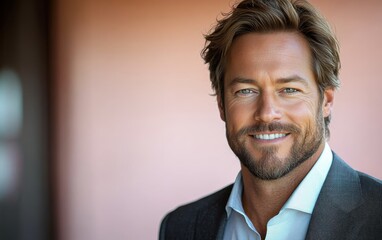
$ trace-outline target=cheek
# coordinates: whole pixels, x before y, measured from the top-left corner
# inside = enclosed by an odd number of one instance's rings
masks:
[[[227,104],[225,109],[226,113],[226,117],[227,125],[228,126],[230,130],[232,130],[236,131],[241,129],[242,127],[247,126],[252,123],[255,108],[254,108],[253,104],[249,103],[245,103],[241,102],[240,104],[236,102],[231,102]]]
[[[292,121],[304,128],[309,128],[314,125],[316,120],[318,108],[318,104],[317,104],[312,101],[301,101],[299,102],[294,104],[288,107],[288,109],[289,115]]]

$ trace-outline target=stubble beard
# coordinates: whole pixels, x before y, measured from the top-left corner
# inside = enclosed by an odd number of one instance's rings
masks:
[[[322,114],[320,110],[318,110],[313,128],[312,126],[308,126],[304,136],[301,129],[291,124],[269,123],[270,124],[259,123],[255,125],[241,129],[236,135],[232,136],[226,127],[226,133],[229,145],[240,161],[255,177],[264,180],[276,180],[286,175],[301,164],[313,156],[317,151],[324,139],[324,124]],[[260,158],[256,159],[245,146],[248,139],[248,133],[263,131],[281,131],[283,130],[289,132],[295,136],[297,136],[288,156],[282,159],[277,156],[278,146],[263,147],[259,149],[262,153]]]

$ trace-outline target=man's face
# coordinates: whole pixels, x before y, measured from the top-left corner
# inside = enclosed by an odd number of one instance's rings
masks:
[[[317,159],[324,146],[324,118],[330,114],[333,97],[333,90],[326,90],[321,100],[312,69],[311,53],[307,42],[299,33],[287,32],[275,32],[273,33],[251,33],[240,36],[234,41],[228,54],[225,74],[223,104],[219,95],[218,98],[221,117],[226,123],[226,132],[229,145],[245,167],[255,176],[264,180],[277,179],[286,175],[307,159]]]

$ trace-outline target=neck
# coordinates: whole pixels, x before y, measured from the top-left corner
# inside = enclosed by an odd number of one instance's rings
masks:
[[[324,143],[312,157],[301,164],[285,176],[275,180],[263,180],[256,177],[244,166],[242,164],[243,188],[242,201],[244,210],[263,239],[265,238],[267,229],[267,224],[270,219],[278,214],[281,209],[290,196],[317,161],[324,148]]]

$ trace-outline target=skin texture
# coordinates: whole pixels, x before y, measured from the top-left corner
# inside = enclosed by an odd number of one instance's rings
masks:
[[[319,94],[318,88],[311,65],[311,53],[307,41],[299,34],[295,32],[273,32],[271,33],[251,33],[243,35],[235,39],[228,54],[224,83],[224,98],[217,96],[221,118],[226,124],[226,135],[231,148],[241,161],[244,187],[243,196],[243,203],[245,211],[263,238],[266,234],[266,225],[270,218],[276,215],[290,195],[317,160],[322,152],[325,144],[324,118],[330,114],[334,96],[334,89],[326,89],[322,100]],[[259,139],[270,138],[279,137],[275,139]]]

